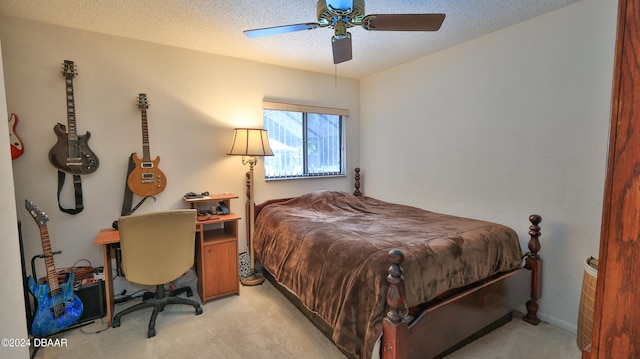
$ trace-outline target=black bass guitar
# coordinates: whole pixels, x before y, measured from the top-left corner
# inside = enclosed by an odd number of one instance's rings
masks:
[[[77,135],[75,104],[74,100],[73,79],[77,74],[73,61],[68,60],[64,60],[62,73],[66,80],[67,123],[67,126],[59,123],[54,126],[54,132],[57,137],[57,143],[49,150],[49,160],[52,165],[59,170],[68,173],[76,175],[89,174],[95,172],[99,165],[99,161],[97,157],[88,146],[87,142],[90,137],[89,131],[84,135]]]
[[[47,273],[47,282],[39,285],[34,277],[30,276],[28,282],[29,289],[36,301],[37,307],[32,324],[32,334],[36,337],[42,337],[56,333],[66,328],[77,321],[83,313],[83,304],[73,291],[74,273],[68,273],[63,283],[59,282],[54,262],[52,249],[46,223],[49,217],[43,212],[31,201],[25,199],[25,206],[40,228],[40,232]]]

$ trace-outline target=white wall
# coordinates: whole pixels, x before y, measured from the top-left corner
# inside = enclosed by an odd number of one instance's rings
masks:
[[[14,196],[14,183],[12,175],[11,158],[10,151],[5,151],[0,152],[0,166],[2,175],[0,175],[0,198],[4,198],[0,203],[0,226],[2,233],[0,240],[0,270],[3,274],[0,281],[0,286],[5,289],[0,292],[0,303],[3,303],[0,316],[2,319],[0,323],[0,338],[27,339],[27,324],[25,318],[25,306],[24,302],[22,268],[20,259],[19,238]],[[29,347],[4,347],[5,342],[0,349],[1,356],[7,358],[29,358]],[[3,72],[0,72],[0,117],[8,118]],[[7,126],[0,126],[0,138],[4,138],[1,142],[5,149],[9,148],[9,134]],[[0,71],[3,67],[2,60],[0,57]]]
[[[94,237],[101,228],[109,227],[121,213],[128,158],[133,151],[142,155],[141,114],[135,103],[138,93],[147,93],[149,101],[148,117],[151,157],[160,156],[159,168],[167,175],[168,185],[155,201],[147,200],[136,213],[172,208],[186,208],[181,196],[188,192],[235,193],[240,197],[231,204],[244,217],[245,174],[250,168],[242,165],[240,157],[225,155],[230,147],[234,127],[262,126],[262,99],[350,109],[351,116],[347,119],[347,167],[350,171],[359,164],[359,81],[339,78],[336,84],[334,76],[294,70],[116,37],[3,17],[0,21],[8,108],[21,117],[17,131],[25,143],[25,154],[13,162],[18,219],[22,219],[27,261],[42,250],[38,229],[24,208],[24,198],[34,201],[51,217],[48,224],[53,249],[63,251],[54,259],[58,267],[72,266],[78,260],[87,259],[95,266],[102,266],[102,255],[99,247],[93,245]],[[47,153],[57,140],[52,129],[57,122],[67,124],[64,76],[59,72],[64,59],[75,61],[78,71],[74,83],[78,133],[92,132],[88,145],[100,159],[100,166],[95,173],[83,177],[84,211],[76,215],[62,214],[57,205],[57,170],[48,162]],[[256,201],[299,194],[321,188],[352,190],[353,175],[331,179],[264,182],[261,161],[256,168]],[[74,203],[71,178],[67,175],[62,204],[72,208]],[[244,218],[240,224],[240,250],[245,250]],[[11,182],[11,171],[2,171],[3,181]],[[13,195],[4,206],[15,207]],[[37,267],[38,275],[44,275],[44,265]]]
[[[495,221],[506,224],[517,230],[526,249],[529,213],[542,215],[543,294],[540,303],[540,315],[543,320],[575,332],[584,258],[598,253],[608,131],[617,5],[617,1],[585,0],[573,5],[402,66],[372,76],[361,81],[361,158],[364,192],[370,195],[443,212]]]

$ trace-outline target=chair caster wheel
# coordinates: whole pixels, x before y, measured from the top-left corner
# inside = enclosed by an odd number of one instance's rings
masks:
[[[196,313],[194,314],[199,315],[203,313],[203,309],[201,307],[197,307],[199,308],[196,308]]]
[[[156,334],[156,333],[155,329],[150,329],[148,332],[148,338],[154,337]]]

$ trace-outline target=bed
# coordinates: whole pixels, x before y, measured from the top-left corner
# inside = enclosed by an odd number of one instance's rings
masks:
[[[540,216],[531,215],[529,252],[522,254],[517,234],[506,226],[489,222],[441,214],[403,205],[385,202],[361,194],[359,182],[359,169],[356,169],[356,191],[352,194],[336,191],[317,191],[293,198],[271,200],[256,206],[253,245],[256,260],[264,267],[265,276],[350,358],[430,358],[444,355],[482,334],[510,320],[512,311],[526,302],[527,313],[524,320],[537,325],[537,300],[540,296],[541,260],[539,256]]]

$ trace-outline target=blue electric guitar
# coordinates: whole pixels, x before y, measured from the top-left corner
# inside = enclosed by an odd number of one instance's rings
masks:
[[[37,307],[33,320],[31,330],[34,337],[44,337],[61,331],[77,321],[83,313],[83,304],[73,291],[73,285],[74,277],[73,273],[68,273],[64,283],[59,283],[58,276],[55,267],[47,226],[48,216],[43,212],[31,201],[25,200],[26,208],[39,226],[47,272],[47,282],[41,285],[37,283],[33,276],[29,277],[28,284],[29,289],[36,301]]]

